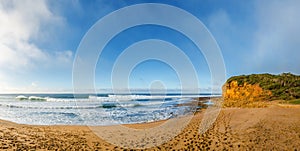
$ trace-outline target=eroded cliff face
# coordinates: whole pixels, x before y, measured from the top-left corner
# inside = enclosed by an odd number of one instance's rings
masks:
[[[272,92],[271,91],[262,89],[258,84],[249,84],[245,82],[239,85],[237,81],[232,81],[224,84],[223,89],[223,95],[224,101],[223,106],[226,107],[262,107],[267,106],[265,102],[269,100],[272,96]]]
[[[284,73],[276,75],[266,73],[264,74],[257,74],[234,76],[229,78],[223,87],[224,107],[261,107],[266,106],[265,102],[273,100],[285,100],[287,101],[296,99],[300,99],[300,75],[294,75],[290,73]]]
[[[234,76],[228,79],[225,85],[227,85],[235,80],[239,86],[243,85],[245,83],[253,85],[258,85],[264,90],[268,90],[272,92],[272,98],[269,99],[272,100],[287,100],[300,99],[300,76],[298,75],[294,75],[290,73],[283,73],[278,75],[266,74],[256,74],[246,75]]]

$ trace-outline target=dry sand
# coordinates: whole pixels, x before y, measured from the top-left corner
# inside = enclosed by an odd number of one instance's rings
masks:
[[[203,114],[202,112],[197,113],[193,118],[189,124],[180,134],[169,141],[159,146],[146,149],[147,150],[220,150],[300,150],[300,106],[271,105],[269,108],[253,108],[249,109],[229,108],[223,108],[217,120],[211,128],[204,134],[200,135],[198,132],[198,127],[201,121]],[[119,147],[106,142],[95,135],[88,127],[82,126],[38,126],[22,125],[0,120],[0,149],[3,150],[87,150],[125,150],[125,148]],[[129,127],[140,129],[154,127],[163,123],[164,121],[154,123],[126,125]]]

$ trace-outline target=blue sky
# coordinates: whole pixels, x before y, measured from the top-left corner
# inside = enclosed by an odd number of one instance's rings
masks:
[[[128,1],[114,0],[85,1],[69,0],[59,2],[42,0],[38,1],[10,1],[0,0],[0,92],[72,92],[72,69],[73,61],[76,55],[76,50],[81,40],[89,29],[100,19],[106,15],[118,9],[131,5],[142,3],[162,3],[178,7],[187,11],[201,20],[217,41],[222,52],[225,64],[227,78],[234,75],[257,73],[274,73],[291,72],[300,75],[300,53],[299,49],[300,41],[300,2],[296,0],[279,1],[281,0],[254,1],[191,0],[185,1],[144,1],[132,0]],[[210,73],[205,58],[187,37],[169,28],[151,25],[146,25],[128,29],[120,33],[106,46],[97,63],[95,83],[96,87],[100,89],[111,88],[111,72],[113,64],[122,51],[130,45],[139,41],[147,39],[158,39],[168,41],[181,48],[190,59],[196,70],[201,90],[206,91],[213,87],[210,83]],[[129,77],[129,86],[135,89],[148,88],[156,81],[161,81],[167,89],[180,89],[180,82],[175,70],[165,63],[153,60],[149,60],[136,66]],[[157,13],[158,11],[148,13]]]

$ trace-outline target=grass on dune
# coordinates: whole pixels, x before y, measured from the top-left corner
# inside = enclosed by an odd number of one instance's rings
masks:
[[[289,104],[300,104],[300,99],[296,99],[288,101]]]

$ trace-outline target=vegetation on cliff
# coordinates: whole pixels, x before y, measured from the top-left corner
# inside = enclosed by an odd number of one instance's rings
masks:
[[[248,106],[262,106],[261,101],[281,100],[285,100],[300,99],[300,76],[294,75],[290,73],[284,73],[279,75],[265,74],[258,74],[246,75],[236,76],[229,78],[223,87],[224,106],[233,106],[237,107]]]

